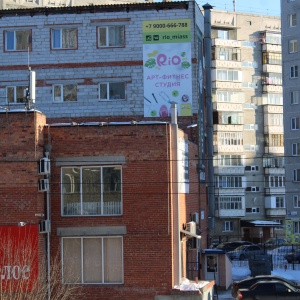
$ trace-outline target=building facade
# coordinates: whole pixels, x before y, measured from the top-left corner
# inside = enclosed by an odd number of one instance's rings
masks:
[[[212,11],[211,29],[212,45],[212,78],[213,100],[214,146],[215,200],[215,211],[216,221],[215,232],[222,241],[239,238],[256,242],[262,242],[271,236],[284,234],[282,227],[286,214],[284,155],[283,128],[282,76],[281,63],[281,29],[280,18],[267,16],[225,11]]]
[[[299,242],[300,238],[300,223],[299,182],[300,167],[298,157],[300,155],[298,150],[299,142],[299,128],[298,124],[299,118],[299,55],[298,46],[299,34],[298,30],[299,26],[299,1],[290,1],[286,0],[281,2],[282,49],[283,69],[283,79],[284,87],[283,91],[284,103],[284,121],[285,143],[285,156],[286,184],[287,192],[286,196],[287,210],[286,231],[288,240],[295,242]]]

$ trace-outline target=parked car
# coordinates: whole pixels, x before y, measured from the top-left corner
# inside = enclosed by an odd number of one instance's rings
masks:
[[[286,245],[286,240],[283,238],[269,238],[269,239],[264,242],[265,243],[260,244],[266,248],[272,248],[284,245],[285,243]]]
[[[296,247],[298,246],[292,245],[284,245],[267,251],[268,254],[272,255],[273,261],[280,262],[281,260],[284,264],[285,260],[285,256],[290,253],[295,251],[296,249],[300,249],[300,248]]]
[[[300,288],[300,284],[299,286],[298,283],[291,281],[279,276],[267,275],[257,275],[259,276],[251,277],[241,280],[233,282],[231,291],[232,297],[236,298],[237,297],[238,289],[242,289],[249,288],[254,284],[257,282],[262,281],[278,281],[285,282],[291,285],[297,289],[299,289]]]
[[[287,300],[292,299],[300,299],[300,290],[296,288],[288,283],[280,281],[259,281],[253,285],[248,289],[239,289],[237,293],[236,299],[251,300],[257,299],[264,300],[270,300],[283,299]]]
[[[239,247],[232,251],[227,252],[228,255],[231,260],[236,259],[242,260],[249,259],[251,256],[260,254],[264,254],[264,249],[257,245],[253,245],[243,245]]]
[[[252,245],[253,243],[246,241],[235,241],[233,242],[224,242],[220,244],[216,247],[216,249],[225,250],[223,251],[227,252],[231,251],[242,245]]]
[[[289,262],[287,263],[292,263],[296,262],[300,263],[300,250],[299,248],[297,249],[293,252],[291,252],[284,256],[284,258]]]

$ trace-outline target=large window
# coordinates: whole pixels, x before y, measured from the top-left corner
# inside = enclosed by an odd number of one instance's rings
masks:
[[[232,70],[218,69],[216,75],[217,73],[217,80],[224,81],[241,81],[241,71],[236,70]]]
[[[213,49],[213,59],[216,60],[235,61],[240,61],[240,49],[236,48],[222,48],[218,47]]]
[[[292,143],[292,156],[300,156],[300,143]]]
[[[282,64],[282,58],[281,54],[277,53],[265,52],[263,52],[263,64],[267,64],[280,65]]]
[[[219,138],[218,143],[220,145],[243,145],[243,133],[241,132],[219,132],[218,135]]]
[[[293,39],[294,40],[289,40],[289,53],[293,53],[298,52],[298,44],[297,40]]]
[[[269,156],[271,157],[264,157],[263,160],[263,167],[276,167],[280,168],[284,167],[285,163],[284,160],[284,156],[273,157]]]
[[[290,92],[290,102],[292,105],[300,103],[299,102],[299,95],[298,91],[294,91]]]
[[[121,200],[122,196],[121,191],[121,167],[117,166],[108,166],[106,167],[63,167],[61,172],[62,178],[61,188],[62,202],[62,215],[121,215]]]
[[[285,176],[277,176],[271,175],[273,176],[266,176],[265,179],[265,187],[269,188],[284,187],[285,185]]]
[[[29,88],[25,86],[9,86],[5,88],[7,89],[6,90],[7,102],[8,104],[13,103],[23,103],[25,102],[26,90]]]
[[[218,188],[241,188],[242,186],[242,176],[216,176],[215,179],[215,186]]]
[[[270,120],[270,124],[268,125],[275,126],[282,126],[283,124],[283,114],[270,114],[272,113],[269,114]]]
[[[284,145],[284,138],[283,134],[272,134],[268,135],[265,135],[265,146],[268,147],[283,147]]]
[[[300,180],[300,169],[293,169],[293,182],[299,182]]]
[[[31,50],[32,44],[32,35],[31,30],[8,30],[6,31],[5,32],[5,50],[8,51],[26,51]]]
[[[75,28],[62,28],[60,29],[53,29],[51,30],[52,40],[52,49],[76,49],[77,47],[77,29]]]
[[[290,69],[290,78],[298,78],[298,67],[296,64],[295,66],[291,66]]]
[[[270,85],[282,85],[282,75],[278,73],[264,73],[266,74],[262,76],[263,82],[263,84]]]
[[[77,101],[77,85],[75,84],[68,84],[62,85],[64,84],[53,85],[53,101],[56,102],[76,101]]]
[[[220,155],[217,162],[217,165],[222,166],[242,166],[243,164],[243,159],[241,155]]]
[[[289,14],[288,19],[288,21],[289,27],[293,27],[297,25],[297,17],[296,13],[291,13],[293,14]]]
[[[216,199],[216,208],[219,209],[231,210],[234,209],[242,209],[242,197],[240,196],[222,196],[217,198]]]
[[[276,196],[276,208],[285,208],[285,197],[283,196]]]
[[[245,96],[243,92],[224,91],[223,91],[217,90],[216,93],[216,100],[219,102],[228,102],[239,103],[243,103],[245,100]]]
[[[125,28],[122,24],[121,26],[104,26],[98,27],[98,47],[121,47],[125,45],[125,37],[124,39],[125,32]]]
[[[124,280],[123,279],[123,241],[122,237],[114,237],[90,237],[62,238],[62,253],[63,275],[63,283],[92,284],[122,284]]]
[[[217,35],[218,33],[218,38],[220,39],[224,39],[228,40],[229,38],[229,31],[227,30],[218,30]]]
[[[100,83],[99,87],[100,95],[100,100],[116,100],[114,99],[124,100],[125,98],[125,83],[123,82],[112,82],[110,83]]]
[[[291,120],[291,130],[299,130],[299,117],[292,117]]]

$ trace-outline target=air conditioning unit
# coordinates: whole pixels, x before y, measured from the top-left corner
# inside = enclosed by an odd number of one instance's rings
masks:
[[[50,174],[50,159],[46,157],[45,157],[41,159],[40,158],[39,164],[39,168],[38,173],[41,175],[45,175]]]
[[[186,224],[186,231],[190,232],[192,234],[196,235],[196,223],[193,221],[189,222]]]
[[[199,213],[195,212],[191,214],[191,221],[195,222],[196,224],[199,223]]]
[[[254,166],[256,165],[252,166],[251,167],[251,171],[258,171],[258,166]]]
[[[47,179],[40,179],[38,182],[38,191],[41,192],[49,191],[49,180]]]
[[[49,233],[51,230],[51,225],[50,220],[43,220],[45,221],[41,221],[39,224],[39,233]]]

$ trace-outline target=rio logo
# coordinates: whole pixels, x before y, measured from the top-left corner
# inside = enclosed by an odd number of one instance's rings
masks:
[[[176,55],[172,56],[173,57],[168,57],[164,54],[158,54],[156,60],[157,58],[157,63],[159,67],[164,66],[176,65],[180,65],[181,64],[181,60],[180,56]]]

